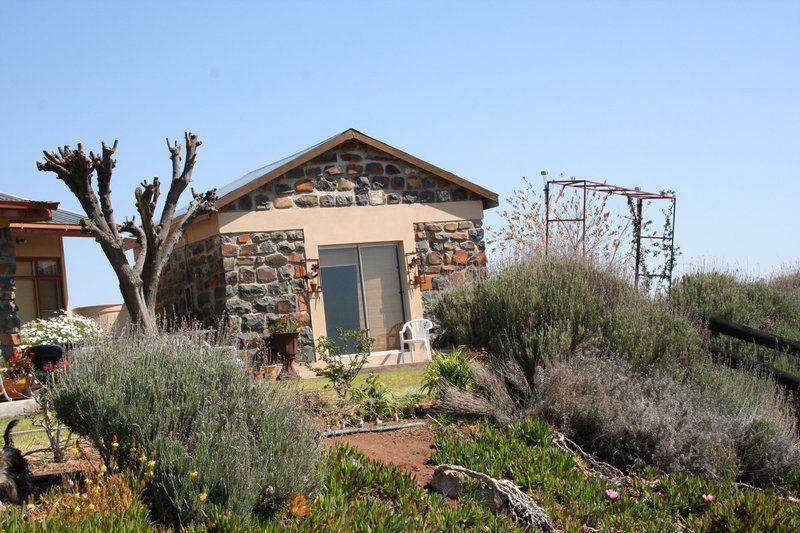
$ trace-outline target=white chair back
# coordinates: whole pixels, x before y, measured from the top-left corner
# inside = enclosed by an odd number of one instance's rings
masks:
[[[405,363],[406,346],[415,343],[422,343],[426,349],[428,361],[431,359],[430,336],[430,331],[433,327],[433,323],[427,319],[415,319],[405,323],[400,332],[400,339],[402,358],[402,362]]]

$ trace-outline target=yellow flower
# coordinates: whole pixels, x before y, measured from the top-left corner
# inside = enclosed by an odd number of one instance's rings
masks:
[[[115,440],[116,441],[112,442],[111,446],[115,449],[119,446],[119,443]]]
[[[86,478],[85,481],[85,482],[87,485],[91,485],[93,482],[94,481],[90,478]]]
[[[97,486],[95,486],[93,490],[93,494],[98,495],[100,491],[100,488]]]
[[[73,510],[76,513],[80,512],[81,509],[79,505],[76,505]]]
[[[29,503],[27,506],[27,510],[30,511],[35,509],[36,507],[33,503]]]
[[[207,494],[204,489],[199,495],[199,500],[202,504],[207,498]]]
[[[192,470],[189,475],[191,479],[195,479],[197,478],[199,474],[197,470]]]
[[[90,504],[88,507],[89,510],[91,511],[95,511],[96,508],[95,508],[94,504]]]
[[[100,472],[103,473],[105,473],[107,470],[106,466],[104,465],[103,464],[100,468]]]
[[[139,461],[142,463],[144,463],[147,459],[146,455],[144,454],[143,454],[139,457]]]
[[[75,445],[71,448],[71,452],[75,455],[79,455],[80,451],[77,445]]]
[[[155,466],[156,462],[155,460],[151,458],[151,459],[147,464],[148,467],[152,469]]]

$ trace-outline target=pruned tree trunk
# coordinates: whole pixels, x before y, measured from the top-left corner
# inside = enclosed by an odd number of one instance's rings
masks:
[[[178,242],[187,228],[198,215],[215,210],[216,189],[199,195],[192,190],[192,198],[185,212],[176,216],[177,202],[189,184],[195,163],[197,149],[202,143],[195,134],[185,132],[185,160],[182,165],[181,147],[176,141],[173,145],[166,139],[172,165],[172,179],[159,218],[155,214],[160,191],[160,181],[156,175],[151,182],[143,181],[135,191],[136,207],[142,224],[135,224],[135,218],[127,219],[121,224],[116,223],[112,206],[110,183],[116,161],[112,157],[118,146],[118,140],[110,147],[103,143],[101,153],[85,153],[80,142],[75,151],[68,146],[58,148],[57,153],[44,151],[44,161],[36,163],[39,170],[54,172],[69,188],[78,200],[86,215],[82,222],[85,230],[91,232],[107,257],[119,281],[120,291],[133,322],[149,332],[157,330],[156,305],[160,276]],[[125,233],[132,236],[139,250],[132,265],[126,254]],[[93,187],[93,175],[97,184],[97,194]]]

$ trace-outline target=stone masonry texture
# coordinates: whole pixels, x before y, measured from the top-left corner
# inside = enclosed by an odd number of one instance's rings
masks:
[[[283,209],[332,208],[351,206],[365,206],[391,204],[433,203],[481,199],[475,193],[429,173],[361,142],[352,140],[324,153],[232,202],[222,207],[220,211],[241,211]]]
[[[435,302],[439,292],[452,284],[462,283],[468,280],[483,276],[486,271],[486,259],[484,233],[481,220],[462,220],[460,221],[428,222],[415,223],[415,240],[420,259],[420,271],[431,277],[431,289],[423,292],[426,314],[431,303]]]
[[[15,292],[16,288],[15,283],[16,267],[14,245],[13,237],[9,228],[0,228],[0,334],[15,334],[19,332],[20,322],[17,313],[17,305],[15,301]]]
[[[235,331],[241,346],[253,357],[267,345],[268,333],[267,324],[283,313],[294,314],[303,324],[300,334],[301,357],[308,360],[313,340],[303,282],[305,259],[304,237],[302,230],[221,234],[176,250],[163,276],[159,295],[160,312],[180,318],[195,318],[209,325],[219,325],[220,320],[225,319],[228,327]]]

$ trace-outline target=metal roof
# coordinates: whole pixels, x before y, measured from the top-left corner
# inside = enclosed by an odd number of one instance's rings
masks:
[[[62,209],[54,209],[52,212],[52,218],[45,223],[64,224],[69,224],[80,225],[81,221],[86,216],[74,212]],[[0,192],[0,200],[23,201],[31,202],[32,200],[2,192]]]

